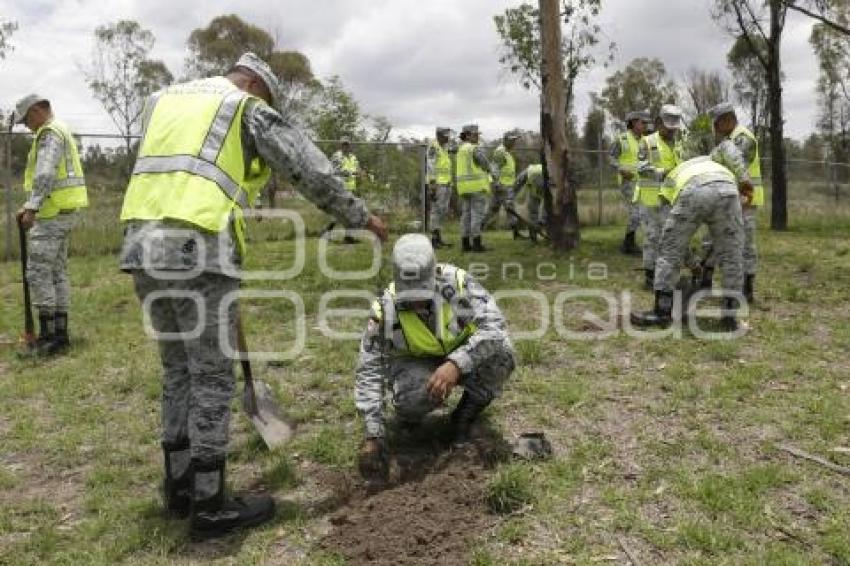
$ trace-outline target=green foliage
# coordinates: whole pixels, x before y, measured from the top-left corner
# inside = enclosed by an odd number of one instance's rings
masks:
[[[118,130],[125,138],[125,146],[128,154],[131,147],[131,136],[139,126],[145,100],[151,93],[172,82],[173,76],[161,61],[148,59],[148,55],[156,42],[153,33],[141,27],[139,23],[131,20],[123,20],[96,28],[92,65],[83,71],[88,85],[94,96],[106,110]]]
[[[274,48],[274,40],[268,32],[259,27],[245,22],[235,14],[217,16],[204,28],[199,28],[192,31],[187,42],[189,53],[185,63],[187,75],[191,78],[207,77],[225,74],[243,53],[249,51],[253,52],[263,59],[268,60]]]
[[[667,74],[664,64],[658,59],[636,58],[625,67],[606,78],[606,86],[595,98],[598,104],[607,111],[615,122],[620,123],[628,112],[647,109],[654,115],[658,114],[663,104],[676,103],[678,95],[676,84]]]
[[[346,90],[339,76],[332,76],[326,83],[321,90],[308,119],[308,125],[318,139],[323,140],[338,140],[345,136],[355,140],[363,140],[366,135],[363,125],[363,118],[359,105],[352,94]]]
[[[503,14],[494,16],[494,23],[503,45],[503,51],[499,59],[500,63],[518,77],[523,88],[541,90],[542,49],[540,35],[539,9],[535,5],[524,3],[515,8],[507,8]],[[564,28],[562,51],[566,91],[566,107],[568,112],[572,105],[574,80],[584,71],[592,67],[597,60],[594,50],[601,40],[602,28],[594,22],[601,8],[601,0],[561,0],[561,14]],[[607,60],[611,61],[615,43],[609,43]]]
[[[756,53],[752,50],[751,45],[743,35],[739,35],[727,55],[727,65],[732,74],[733,86],[737,102],[749,110],[749,123],[756,129],[762,129],[767,126],[768,112],[768,96],[766,72]],[[763,58],[767,52],[767,44],[763,37],[753,36],[751,40],[753,45],[756,45]]]
[[[7,53],[15,48],[10,44],[10,37],[18,28],[17,22],[11,21],[0,20],[0,59],[5,59]]]

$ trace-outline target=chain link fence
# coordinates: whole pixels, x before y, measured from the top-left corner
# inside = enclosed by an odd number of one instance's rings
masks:
[[[415,142],[352,142],[352,150],[360,162],[361,171],[357,178],[357,193],[367,201],[371,209],[388,217],[393,228],[402,231],[427,229],[430,203],[426,188],[426,144]],[[75,136],[80,147],[90,194],[90,208],[82,212],[72,243],[72,253],[84,255],[115,253],[119,250],[122,231],[118,218],[123,195],[134,159],[132,148],[137,139],[108,134],[81,134]],[[789,159],[788,164],[789,191],[788,202],[791,223],[804,216],[850,216],[850,163]],[[603,226],[625,223],[625,209],[618,188],[615,170],[608,164],[608,150],[573,150],[571,154],[571,179],[578,189],[579,217],[583,226]],[[2,132],[0,136],[2,167],[0,171],[5,210],[0,218],[0,254],[7,261],[18,257],[17,231],[14,225],[14,213],[25,200],[22,183],[27,154],[32,138],[31,134]],[[258,207],[294,206],[307,216],[307,234],[319,234],[330,218],[299,201],[298,192],[284,179],[275,178],[256,202]],[[529,165],[540,161],[539,148],[514,147],[518,173]],[[315,143],[329,157],[340,147],[341,141],[320,140]],[[267,224],[251,228],[257,239],[276,238]],[[769,194],[770,159],[763,159],[763,172]],[[455,196],[450,215],[456,220],[459,216],[459,205]]]

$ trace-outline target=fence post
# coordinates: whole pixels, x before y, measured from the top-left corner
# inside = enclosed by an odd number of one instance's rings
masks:
[[[421,198],[422,220],[423,232],[428,233],[429,231],[429,199],[426,175],[427,177],[427,166],[426,162],[427,156],[427,146],[421,145],[418,152],[420,159],[420,182]]]
[[[12,257],[12,244],[13,232],[12,228],[13,220],[12,181],[11,152],[12,138],[11,133],[5,134],[5,155],[4,172],[5,194],[5,219],[6,223],[5,228],[5,261],[10,261]]]
[[[604,159],[602,147],[603,138],[601,132],[599,133],[597,145],[597,158],[598,180],[597,203],[597,225],[602,226],[602,207],[603,197],[604,169]]]

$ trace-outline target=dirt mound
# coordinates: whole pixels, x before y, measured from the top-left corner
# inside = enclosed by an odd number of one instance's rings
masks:
[[[321,547],[344,556],[349,564],[392,565],[444,565],[467,564],[475,540],[498,520],[488,509],[485,499],[486,486],[493,463],[502,459],[503,447],[485,439],[462,451],[441,451],[434,445],[404,450],[393,458],[393,487],[369,496],[362,492],[355,493],[347,505],[329,517],[334,530],[322,540]]]

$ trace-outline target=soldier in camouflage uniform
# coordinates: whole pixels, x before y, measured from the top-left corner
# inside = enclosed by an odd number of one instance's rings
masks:
[[[469,124],[462,127],[460,136],[461,142],[457,155],[457,191],[461,201],[461,217],[462,251],[483,252],[488,250],[483,246],[481,235],[488,205],[488,196],[493,175],[493,171],[483,149],[479,144],[479,130],[477,124]]]
[[[449,264],[437,264],[432,247],[425,236],[410,233],[399,239],[393,250],[394,281],[373,306],[367,328],[362,338],[356,374],[355,398],[357,408],[364,420],[366,436],[361,452],[361,471],[367,479],[380,479],[386,472],[384,405],[385,389],[390,389],[397,419],[406,424],[417,424],[430,412],[443,405],[455,386],[461,386],[464,392],[450,417],[456,444],[468,441],[471,426],[483,410],[501,394],[503,385],[515,367],[515,357],[503,315],[491,296],[461,269]]]
[[[539,163],[530,165],[517,176],[513,191],[516,196],[523,190],[527,190],[527,205],[529,229],[529,238],[535,243],[537,239],[538,228],[545,225],[546,219],[546,212],[543,203],[543,195],[546,185],[543,173],[543,168],[542,164]]]
[[[516,180],[516,161],[511,152],[520,136],[517,132],[506,132],[503,136],[503,143],[494,150],[490,160],[493,171],[492,193],[485,225],[498,215],[500,210],[503,206],[507,210],[514,210],[514,197],[513,186]],[[520,235],[516,218],[508,213],[508,223],[513,233],[514,239],[518,239]]]
[[[734,108],[731,103],[722,103],[710,108],[709,112],[718,145],[712,151],[713,158],[727,167],[735,174],[737,180],[744,188],[745,197],[742,203],[744,227],[744,245],[743,250],[744,274],[743,294],[751,303],[754,299],[754,283],[757,270],[758,258],[756,246],[756,216],[758,208],[764,204],[763,182],[761,176],[758,142],[752,132],[738,123]],[[706,253],[704,263],[702,287],[711,289],[714,266],[716,261],[711,238],[707,235],[702,243]]]
[[[620,184],[620,190],[628,210],[628,218],[625,236],[620,248],[621,253],[631,255],[639,255],[641,251],[636,243],[636,232],[640,225],[640,207],[634,200],[638,173],[640,165],[646,158],[642,153],[640,141],[646,128],[648,116],[641,112],[629,112],[625,118],[626,131],[620,134],[612,144],[609,153],[609,164],[617,171]]]
[[[735,312],[738,305],[737,300],[743,279],[741,247],[743,240],[743,224],[738,185],[733,174],[725,167],[705,155],[683,162],[668,174],[660,195],[671,204],[672,208],[665,222],[662,234],[660,255],[657,261],[654,281],[655,305],[652,311],[631,314],[631,322],[637,326],[666,326],[672,323],[673,296],[680,269],[686,257],[690,239],[702,224],[706,224],[712,237],[723,274],[724,293],[722,323],[725,330],[734,331],[737,327]]]
[[[148,99],[139,154],[120,216],[127,225],[120,260],[121,270],[131,273],[146,319],[156,334],[163,371],[162,438],[165,466],[165,497],[168,510],[182,517],[190,513],[192,537],[210,537],[265,521],[273,515],[274,504],[269,496],[225,497],[225,470],[231,398],[235,389],[232,357],[224,349],[233,347],[237,304],[233,299],[240,285],[240,267],[244,253],[243,210],[265,183],[271,168],[293,180],[300,191],[322,210],[336,216],[347,227],[364,227],[386,239],[386,228],[338,178],[327,158],[290,119],[278,113],[273,106],[279,101],[279,84],[267,64],[250,52],[242,56],[226,77],[215,77],[168,87]],[[196,139],[203,142],[197,156],[188,154],[182,145]]]
[[[426,155],[426,176],[431,206],[429,223],[432,235],[431,241],[435,249],[452,245],[443,240],[441,231],[443,221],[447,215],[450,207],[452,188],[451,189],[452,174],[451,159],[448,151],[451,129],[447,127],[436,127],[436,139],[429,144]]]
[[[35,134],[28,157],[23,186],[30,196],[17,214],[18,224],[29,231],[28,258],[26,278],[31,290],[32,302],[38,312],[39,334],[37,341],[22,353],[27,356],[42,356],[65,352],[69,346],[68,321],[70,302],[70,285],[67,273],[69,235],[76,219],[76,211],[87,206],[88,202],[83,171],[75,141],[68,127],[54,118],[49,101],[43,97],[34,94],[23,98],[16,104],[15,121],[23,124]]]

